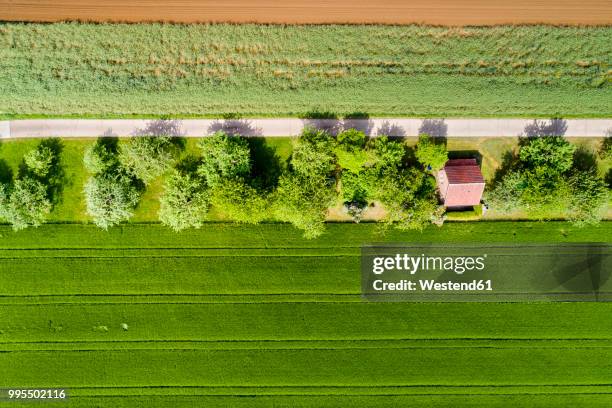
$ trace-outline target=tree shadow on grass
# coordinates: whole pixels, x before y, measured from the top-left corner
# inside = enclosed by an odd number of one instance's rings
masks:
[[[247,138],[250,149],[252,161],[252,172],[253,184],[260,189],[265,190],[272,190],[277,186],[279,178],[283,170],[281,159],[274,148],[268,145],[265,138],[261,137]]]
[[[11,168],[8,164],[5,159],[0,159],[0,184],[9,184],[12,182],[13,176],[13,172]]]
[[[583,171],[597,171],[597,159],[595,153],[589,149],[583,146],[579,146],[575,151],[573,157],[573,168]]]
[[[189,154],[181,159],[175,166],[176,170],[183,174],[196,174],[197,170],[201,163],[201,159],[195,155]]]
[[[492,187],[502,180],[508,174],[513,170],[517,169],[518,163],[518,158],[513,150],[508,150],[502,154],[502,161],[501,165],[497,168],[493,177],[490,181],[488,187]]]

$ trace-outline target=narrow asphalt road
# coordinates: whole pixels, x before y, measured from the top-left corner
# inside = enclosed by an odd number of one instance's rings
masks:
[[[177,120],[147,120],[115,119],[104,120],[90,119],[47,119],[0,121],[0,139],[44,137],[88,137],[111,136],[125,137],[143,135],[166,135],[190,137],[202,137],[220,130],[233,135],[278,137],[298,135],[305,126],[312,126],[330,131],[333,135],[343,129],[352,128],[362,130],[370,136],[384,135],[393,136],[415,136],[424,133],[439,137],[504,137],[554,135],[563,135],[569,137],[595,137],[612,136],[612,119],[559,119],[545,120],[523,119],[419,119],[397,118],[348,119],[345,120],[322,119],[277,118],[279,119],[199,119]]]

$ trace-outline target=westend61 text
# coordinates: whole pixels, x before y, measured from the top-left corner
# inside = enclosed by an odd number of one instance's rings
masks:
[[[408,280],[402,280],[395,282],[385,282],[382,280],[375,280],[372,285],[375,291],[492,291],[492,280],[473,280],[469,282],[454,282],[452,281],[438,282],[434,280],[420,280],[416,281]]]

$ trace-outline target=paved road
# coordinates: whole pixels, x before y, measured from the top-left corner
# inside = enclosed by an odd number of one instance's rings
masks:
[[[416,136],[421,133],[427,133],[434,136],[461,137],[496,137],[530,135],[564,135],[570,137],[593,137],[612,136],[612,119],[548,120],[504,119],[417,119],[398,118],[388,119],[383,118],[342,120],[323,120],[288,118],[277,119],[251,119],[229,120],[218,119],[162,120],[130,120],[60,119],[0,121],[0,138],[63,137],[97,137],[102,135],[125,137],[140,135],[164,134],[189,137],[199,137],[211,134],[218,130],[223,130],[227,133],[248,136],[264,136],[273,137],[298,135],[305,126],[314,126],[336,133],[344,128],[355,128],[365,131],[370,137],[385,134],[391,136]]]

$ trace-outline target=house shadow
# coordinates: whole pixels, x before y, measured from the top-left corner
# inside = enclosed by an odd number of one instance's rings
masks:
[[[406,132],[403,127],[396,124],[393,124],[388,121],[384,121],[381,125],[377,130],[377,135],[381,136],[385,136],[398,138],[402,138],[406,136]]]
[[[364,112],[355,112],[345,116],[342,125],[343,130],[354,129],[362,132],[368,137],[371,135],[374,125],[368,114]]]
[[[522,137],[523,135],[529,138],[533,137],[550,136],[564,136],[567,131],[568,126],[566,120],[558,118],[554,118],[549,120],[535,120],[531,123],[527,124],[524,129]]]
[[[250,120],[242,119],[233,119],[231,118],[220,121],[216,121],[211,124],[208,129],[208,134],[213,134],[218,132],[222,132],[229,136],[262,136],[263,133],[261,128],[254,127]]]
[[[278,185],[278,181],[284,168],[282,161],[274,148],[268,145],[266,139],[262,137],[253,137],[247,139],[248,144],[251,152],[252,164],[251,172],[252,180],[252,185],[260,190],[271,191]]]
[[[479,167],[483,166],[482,165],[482,155],[479,151],[475,150],[455,150],[453,151],[449,151],[448,155],[449,159],[476,159]]]
[[[343,125],[342,123],[336,114],[328,111],[320,111],[315,109],[304,114],[301,118],[303,122],[303,126],[312,128],[323,131],[333,136],[335,136],[342,131]]]

